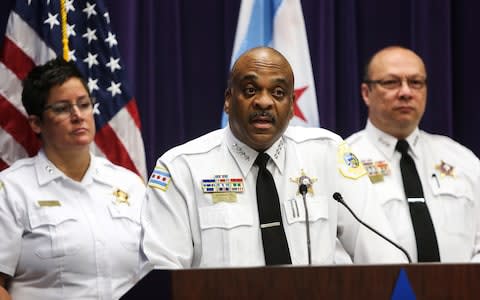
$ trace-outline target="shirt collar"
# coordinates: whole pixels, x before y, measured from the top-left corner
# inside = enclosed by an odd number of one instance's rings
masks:
[[[35,171],[37,175],[39,185],[43,185],[48,183],[59,178],[71,180],[48,159],[43,149],[41,149],[38,154],[35,158]],[[90,154],[91,159],[89,168],[87,170],[82,180],[81,184],[87,184],[91,183],[95,174],[98,173],[95,163],[94,155]],[[97,176],[100,178],[102,176]]]
[[[382,131],[373,125],[369,119],[367,122],[366,129],[367,135],[369,135],[374,144],[384,155],[388,160],[391,160],[395,152],[395,147],[398,139]],[[418,126],[406,139],[410,146],[410,151],[414,157],[418,156],[419,150],[419,131]]]
[[[230,152],[234,158],[240,169],[244,177],[246,177],[251,169],[259,152],[258,152],[247,145],[243,143],[235,137],[227,125],[226,132],[226,140],[227,146]],[[269,149],[263,152],[268,154],[281,173],[283,172],[285,165],[285,143],[282,135]]]

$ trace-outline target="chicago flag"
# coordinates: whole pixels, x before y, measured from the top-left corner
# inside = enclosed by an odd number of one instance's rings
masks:
[[[243,0],[241,4],[233,52],[231,62],[231,66],[240,55],[247,50],[259,46],[269,46],[275,48],[285,56],[291,65],[295,76],[295,88],[294,117],[289,124],[310,127],[319,127],[319,118],[314,81],[304,20],[300,0]],[[222,128],[228,123],[228,116],[223,112],[222,121]]]

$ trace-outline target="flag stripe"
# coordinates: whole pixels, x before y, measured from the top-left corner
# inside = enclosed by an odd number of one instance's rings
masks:
[[[141,122],[135,98],[134,98],[130,100],[126,106],[127,109],[135,124],[138,129],[141,129]]]
[[[110,126],[117,136],[129,136],[129,139],[122,139],[122,143],[126,149],[131,149],[129,158],[133,161],[137,171],[136,172],[144,178],[146,177],[146,167],[143,151],[144,147],[142,136],[140,130],[137,126],[137,124],[135,121],[135,117],[131,115],[130,111],[134,110],[127,107],[135,105],[135,101],[132,99],[126,106],[115,115],[109,123]],[[142,149],[142,152],[138,152],[134,149]],[[138,119],[138,125],[141,123]]]
[[[19,112],[26,117],[27,114],[21,102],[22,83],[17,76],[2,63],[0,63],[0,82],[4,84],[0,84],[0,94],[4,96]]]
[[[6,36],[14,43],[37,65],[43,64],[57,56],[56,54],[38,35],[15,11],[11,11],[7,25]]]
[[[3,130],[0,125],[0,157],[5,163],[9,164],[13,163],[20,158],[28,157],[28,154],[22,146],[7,132]]]
[[[35,155],[40,147],[38,139],[31,129],[26,118],[6,99],[2,96],[0,96],[0,110],[3,115],[10,116],[7,118],[0,118],[0,126],[20,143],[26,150],[29,155]]]
[[[116,134],[110,126],[111,125],[106,124],[96,133],[95,137],[95,141],[96,145],[105,155],[109,160],[115,164],[121,165],[129,169],[134,171],[140,175],[142,174],[138,171],[130,157],[125,147]]]
[[[31,69],[34,67],[34,62],[19,48],[7,37],[5,37],[3,47],[0,53],[0,61],[9,69],[20,79],[23,80]]]

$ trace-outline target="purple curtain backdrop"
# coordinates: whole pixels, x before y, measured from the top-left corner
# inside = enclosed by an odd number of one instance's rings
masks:
[[[480,141],[475,133],[480,127],[478,92],[478,80],[480,69],[480,46],[478,30],[480,26],[480,2],[472,0],[357,0],[302,0],[316,85],[321,125],[345,137],[365,126],[366,114],[359,87],[365,61],[373,52],[387,45],[397,44],[412,48],[425,59],[429,77],[429,85],[427,110],[421,125],[424,130],[451,136],[480,155]],[[140,0],[106,0],[113,28],[116,32],[122,56],[141,114],[148,169],[152,169],[158,156],[170,148],[219,127],[223,102],[223,92],[225,88],[238,15],[240,0],[177,1]],[[0,33],[5,30],[8,12],[14,0],[5,0],[0,3]]]

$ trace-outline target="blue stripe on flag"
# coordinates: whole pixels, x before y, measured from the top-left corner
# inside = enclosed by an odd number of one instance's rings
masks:
[[[162,181],[154,179],[150,179],[149,182],[149,184],[156,184],[161,186],[166,187],[168,183],[168,181]]]
[[[170,177],[170,174],[168,172],[162,171],[158,169],[154,169],[153,172],[155,174],[161,175],[166,177]]]

